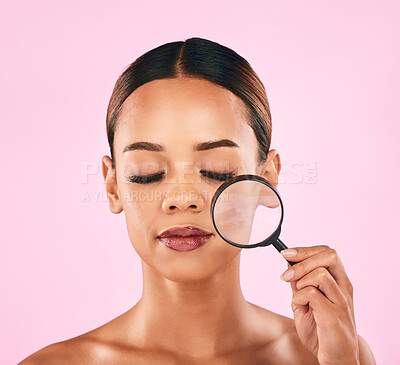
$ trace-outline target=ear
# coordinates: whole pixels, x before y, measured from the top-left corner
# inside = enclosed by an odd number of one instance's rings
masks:
[[[115,169],[112,168],[112,159],[108,156],[102,156],[102,172],[104,180],[106,184],[106,191],[108,198],[110,211],[115,214],[117,214],[123,211],[122,204],[119,195]]]
[[[281,165],[280,156],[277,150],[273,149],[271,149],[267,154],[267,158],[266,162],[262,165],[261,170],[260,176],[263,177],[270,182],[276,187],[277,187],[278,183],[278,179],[281,168]]]

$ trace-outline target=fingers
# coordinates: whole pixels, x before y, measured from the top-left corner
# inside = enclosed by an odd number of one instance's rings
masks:
[[[347,306],[346,298],[345,297],[338,286],[335,280],[326,268],[322,267],[319,267],[305,275],[300,279],[296,281],[289,281],[291,286],[293,295],[300,290],[304,289],[308,286],[314,286],[321,292],[325,295],[330,302],[343,306]],[[299,309],[302,313],[306,313],[308,310],[308,305],[301,305],[298,302],[296,306],[292,300],[292,310]],[[288,264],[288,268],[292,268],[290,264]]]
[[[347,302],[346,299],[335,280],[327,269],[323,267],[318,267],[310,272],[294,283],[297,291],[301,290],[309,286],[314,286],[324,294],[330,302],[343,306],[347,306]]]
[[[307,304],[311,307],[314,312],[315,319],[318,323],[322,325],[331,326],[335,324],[336,316],[332,314],[336,313],[336,309],[335,305],[328,300],[324,294],[319,291],[316,287],[312,286],[307,286],[293,294],[292,303],[296,306],[306,306]]]
[[[290,248],[280,251],[281,254],[286,258],[291,258],[289,259],[295,258],[295,260],[290,260],[293,261],[301,261],[322,251],[329,249],[330,247],[326,245],[314,245],[316,246],[304,247],[296,247]],[[291,255],[293,251],[297,255]],[[285,254],[287,253],[288,255]]]
[[[286,281],[295,281],[300,279],[307,274],[319,267],[323,267],[327,269],[336,282],[342,292],[348,300],[352,300],[353,292],[353,288],[351,283],[345,272],[344,267],[336,251],[328,246],[322,245],[323,246],[301,247],[296,247],[292,249],[287,249],[280,252],[283,256],[291,261],[296,262],[291,268],[287,270],[284,274],[293,270],[293,276]],[[285,253],[293,250],[297,251],[296,252],[295,256],[286,256]]]

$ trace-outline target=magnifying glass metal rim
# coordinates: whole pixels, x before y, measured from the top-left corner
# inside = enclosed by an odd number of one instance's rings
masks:
[[[258,175],[248,174],[242,174],[234,177],[226,181],[219,186],[213,196],[211,203],[211,213],[213,224],[216,230],[223,239],[228,243],[234,246],[241,248],[251,248],[265,246],[272,244],[277,240],[280,233],[282,221],[283,221],[284,212],[282,200],[276,188],[269,181],[262,177]],[[224,236],[218,229],[215,222],[214,215],[214,207],[216,202],[218,198],[225,189],[232,184],[236,182],[241,180],[245,180],[256,181],[261,183],[273,190],[278,197],[281,207],[281,218],[277,228],[266,240],[254,244],[248,245],[244,245],[231,241]]]

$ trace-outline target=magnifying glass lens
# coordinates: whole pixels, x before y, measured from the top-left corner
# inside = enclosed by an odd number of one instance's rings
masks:
[[[213,218],[215,227],[223,238],[233,243],[244,245],[252,245],[261,243],[269,238],[278,228],[280,224],[283,212],[280,200],[274,190],[265,184],[255,180],[245,180],[236,181],[227,186],[219,195],[215,201],[213,212]]]

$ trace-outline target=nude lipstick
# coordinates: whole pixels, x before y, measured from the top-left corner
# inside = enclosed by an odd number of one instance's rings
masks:
[[[180,251],[190,251],[202,246],[212,235],[211,233],[198,227],[190,226],[180,227],[176,226],[171,228],[160,233],[157,237],[163,245],[173,250]]]

